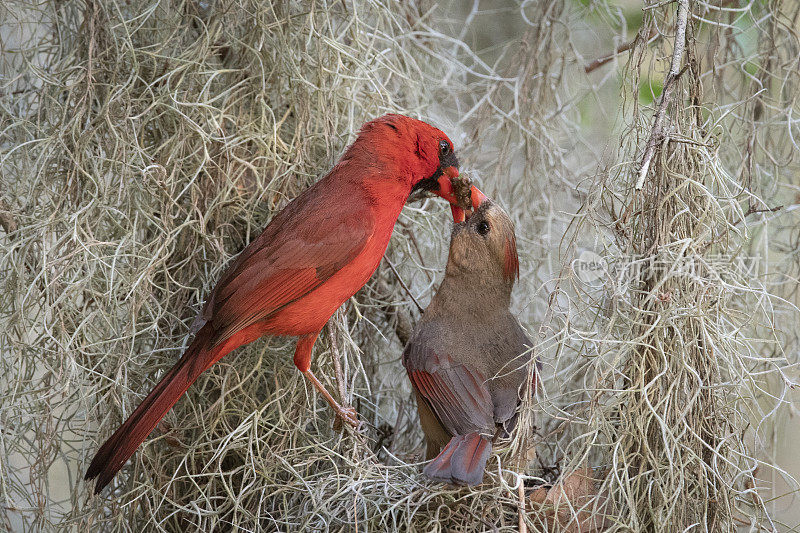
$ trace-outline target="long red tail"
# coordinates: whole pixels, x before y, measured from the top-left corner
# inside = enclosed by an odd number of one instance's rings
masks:
[[[94,493],[99,493],[109,482],[182,395],[199,376],[204,371],[231,350],[224,343],[211,349],[207,349],[213,333],[211,326],[207,325],[201,329],[183,355],[130,416],[100,448],[91,463],[85,476],[86,480],[97,478]]]

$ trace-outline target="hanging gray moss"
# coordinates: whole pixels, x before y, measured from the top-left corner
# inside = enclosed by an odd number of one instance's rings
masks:
[[[690,1],[683,52],[656,137],[651,134],[676,40],[676,3],[626,11],[606,2],[535,2],[487,12],[460,3],[107,1],[11,3],[0,7],[0,472],[0,529],[136,531],[405,531],[545,530],[724,531],[743,523],[771,529],[768,480],[783,468],[765,445],[788,410],[783,402],[796,375],[797,276],[795,123],[797,39],[791,29],[798,16],[787,4],[735,8]],[[329,377],[334,354],[342,361],[350,400],[366,423],[362,435],[332,430],[332,415],[291,364],[291,339],[263,339],[234,352],[200,377],[100,497],[81,481],[89,458],[174,362],[188,342],[189,326],[227,262],[294,196],[329,170],[364,120],[395,111],[430,120],[454,139],[465,173],[505,206],[516,222],[521,271],[513,306],[536,343],[532,348],[543,364],[538,390],[525,403],[516,434],[489,460],[487,484],[466,490],[434,484],[421,477],[422,438],[401,360],[402,343],[442,274],[450,225],[446,205],[436,200],[416,201],[403,210],[385,260],[372,280],[336,314],[311,363]],[[586,283],[575,260],[597,256],[606,270]],[[634,189],[652,137],[651,164],[640,190]]]

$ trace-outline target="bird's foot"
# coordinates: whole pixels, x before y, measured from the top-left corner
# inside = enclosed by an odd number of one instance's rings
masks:
[[[358,417],[358,413],[354,407],[350,406],[340,406],[335,410],[337,415],[334,421],[333,428],[336,431],[341,431],[343,428],[343,423],[346,423],[357,430],[360,426],[361,422]]]
[[[342,429],[343,421],[355,429],[358,430],[361,424],[357,412],[353,407],[340,405],[319,381],[309,368],[302,372],[312,384],[322,395],[337,415],[334,423],[333,428],[338,431]]]

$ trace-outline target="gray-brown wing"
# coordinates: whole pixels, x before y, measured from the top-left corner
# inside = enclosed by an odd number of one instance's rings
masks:
[[[492,400],[485,378],[480,372],[462,363],[455,361],[448,353],[436,353],[426,344],[412,341],[403,353],[403,362],[412,383],[420,395],[428,404],[443,427],[453,435],[463,435],[474,432],[493,434],[495,425]]]
[[[507,429],[511,429],[522,396],[525,392],[526,382],[528,375],[528,364],[532,355],[531,347],[532,342],[514,317],[509,314],[507,327],[503,328],[505,343],[497,348],[507,355],[496,359],[501,363],[499,367],[494,369],[494,374],[489,380],[489,387],[494,407],[494,418],[499,423],[504,423]]]

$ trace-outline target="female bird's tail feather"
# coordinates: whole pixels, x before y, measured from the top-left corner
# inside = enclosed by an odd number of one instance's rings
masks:
[[[465,435],[457,435],[452,438],[438,456],[422,470],[429,478],[439,481],[461,485],[479,485],[483,480],[485,467],[492,450],[492,443],[490,438],[476,432]]]
[[[160,381],[137,408],[117,430],[100,448],[93,459],[85,475],[86,480],[97,478],[94,493],[99,493],[111,480],[149,434],[200,374],[216,362],[226,353],[224,344],[220,346],[213,346],[211,342],[213,335],[212,327],[208,325],[201,329],[180,359]]]

